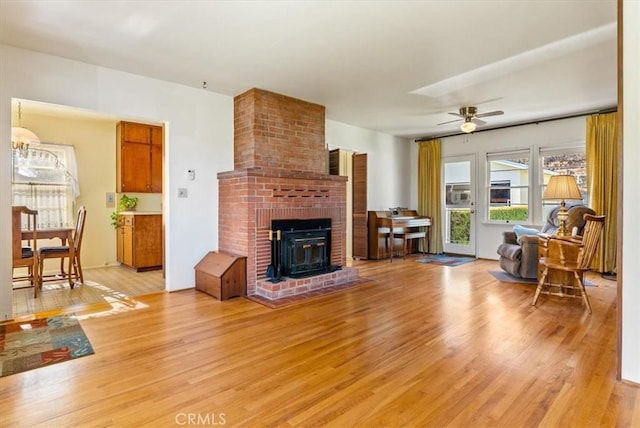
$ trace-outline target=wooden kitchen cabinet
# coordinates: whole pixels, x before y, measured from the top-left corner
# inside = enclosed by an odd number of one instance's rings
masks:
[[[163,141],[163,128],[159,126],[122,121],[117,124],[117,132],[116,168],[117,186],[117,192],[152,193],[162,193],[162,163]]]
[[[118,262],[137,271],[161,269],[163,260],[162,243],[162,218],[161,214],[149,214],[137,213],[133,214],[125,213],[121,213],[119,217],[119,226],[117,230],[117,258]]]

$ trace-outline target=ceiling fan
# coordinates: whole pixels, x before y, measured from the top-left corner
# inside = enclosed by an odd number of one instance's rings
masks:
[[[458,113],[448,112],[448,114],[460,117],[462,119],[457,119],[440,123],[437,124],[440,125],[456,122],[460,120],[464,120],[460,127],[461,131],[468,133],[473,132],[478,127],[487,123],[484,121],[480,120],[480,118],[505,114],[500,110],[477,114],[477,107],[470,106],[468,107],[461,107]]]

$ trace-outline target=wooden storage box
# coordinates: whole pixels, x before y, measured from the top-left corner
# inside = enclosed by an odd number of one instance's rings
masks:
[[[222,252],[210,252],[194,267],[195,271],[196,289],[202,291],[215,297],[220,300],[226,300],[231,297],[238,297],[246,294],[246,257]]]

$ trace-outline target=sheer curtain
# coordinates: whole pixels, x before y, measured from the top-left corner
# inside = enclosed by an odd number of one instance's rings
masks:
[[[419,143],[418,153],[418,214],[431,217],[431,224],[429,236],[429,248],[432,253],[439,254],[443,252],[442,233],[442,201],[441,162],[441,140],[437,139]]]
[[[599,249],[594,258],[592,266],[600,272],[612,273],[616,271],[617,219],[618,202],[617,195],[617,140],[618,136],[617,123],[617,112],[588,116],[586,120],[586,154],[587,184],[590,206],[597,214],[606,216],[603,235]]]
[[[66,227],[73,227],[75,201],[80,193],[77,176],[77,168],[73,146],[57,144],[44,143],[28,150],[24,155],[17,151],[13,153],[12,205],[23,205],[38,211],[38,229]]]

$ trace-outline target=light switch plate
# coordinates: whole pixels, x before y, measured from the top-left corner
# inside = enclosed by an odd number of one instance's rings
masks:
[[[106,208],[114,208],[115,206],[115,193],[111,192],[107,192],[106,195]]]

